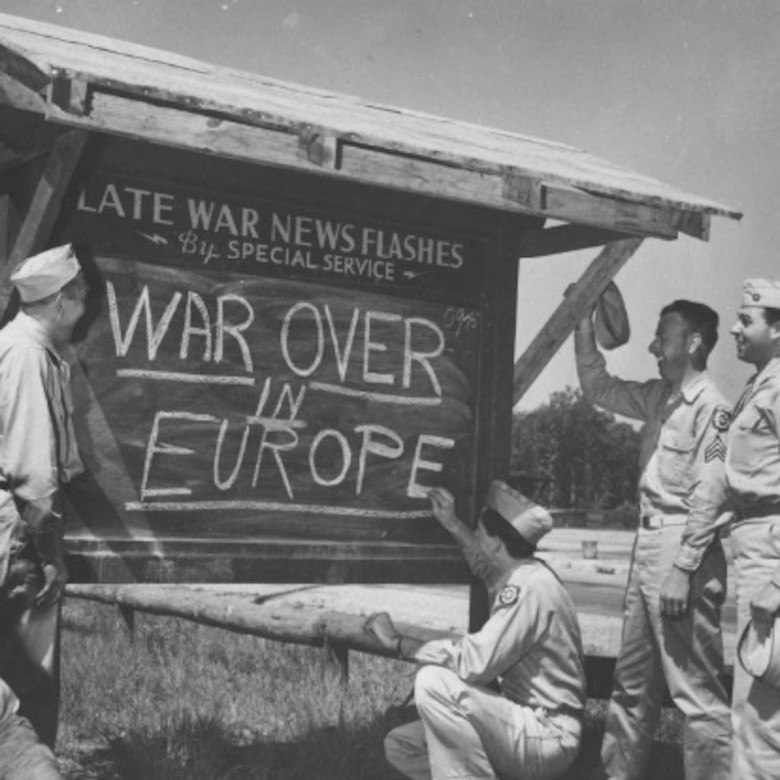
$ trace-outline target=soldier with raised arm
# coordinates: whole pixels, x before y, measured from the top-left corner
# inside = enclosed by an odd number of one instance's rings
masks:
[[[577,366],[584,397],[602,408],[643,422],[640,452],[640,524],[634,546],[624,608],[624,624],[599,764],[591,777],[595,780],[639,780],[644,774],[660,713],[664,680],[684,718],[684,760],[686,780],[726,780],[729,776],[731,737],[728,696],[722,680],[724,668],[720,619],[726,592],[726,560],[718,535],[723,520],[725,437],[730,421],[729,406],[706,371],[707,357],[717,341],[718,314],[703,304],[679,299],[663,308],[649,350],[657,360],[660,378],[642,382],[626,381],[610,375],[596,343],[591,315],[580,321],[575,334]]]
[[[584,663],[580,633],[573,602],[554,572],[534,556],[536,545],[553,524],[549,513],[500,480],[490,484],[486,505],[473,530],[456,516],[453,495],[443,487],[432,488],[429,493],[435,517],[459,544],[472,570],[484,581],[492,602],[490,616],[480,630],[456,640],[437,640],[424,643],[399,635],[387,613],[372,614],[365,626],[384,646],[422,664],[415,678],[415,700],[420,720],[396,728],[385,737],[386,760],[403,774],[413,780],[455,778],[556,778],[568,768],[578,754],[585,701]],[[487,686],[497,682],[498,692]]]

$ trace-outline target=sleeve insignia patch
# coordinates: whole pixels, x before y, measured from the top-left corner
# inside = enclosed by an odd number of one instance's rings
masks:
[[[502,588],[497,599],[499,606],[511,606],[518,600],[519,594],[519,588],[511,585],[507,585]]]
[[[725,407],[717,407],[713,413],[711,420],[713,427],[720,432],[724,432],[728,430],[732,419],[730,411]]]
[[[713,440],[707,447],[704,454],[705,462],[710,462],[716,459],[721,461],[725,461],[726,453],[726,446],[719,434]]]

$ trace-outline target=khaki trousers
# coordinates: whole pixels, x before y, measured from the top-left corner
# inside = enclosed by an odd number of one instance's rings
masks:
[[[732,772],[732,780],[776,780],[780,775],[780,689],[760,682],[747,673],[737,658],[735,662],[732,704],[732,718],[734,734]],[[731,537],[736,566],[737,636],[740,637],[750,617],[750,599],[768,583],[780,565],[780,515],[743,523],[733,527]]]
[[[580,721],[570,716],[546,715],[543,710],[521,706],[490,690],[465,683],[452,671],[436,666],[423,666],[418,673],[415,682],[415,700],[421,720],[393,729],[385,739],[385,752],[388,762],[404,775],[415,780],[484,780],[498,778],[509,780],[551,780],[566,771],[578,754],[581,728]]]
[[[731,745],[730,707],[722,676],[724,664],[720,621],[721,609],[726,593],[726,564],[721,542],[716,542],[706,554],[699,569],[692,578],[688,614],[679,620],[662,618],[660,612],[660,588],[674,562],[684,526],[676,525],[654,530],[639,529],[635,543],[625,600],[622,642],[618,657],[599,764],[591,776],[595,780],[639,780],[644,774],[659,719],[665,681],[675,703],[685,717],[683,744],[686,780],[727,780],[730,771]]]

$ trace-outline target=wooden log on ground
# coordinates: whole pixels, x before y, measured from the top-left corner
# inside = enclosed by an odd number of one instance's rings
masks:
[[[174,585],[70,585],[65,589],[68,596],[116,606],[126,612],[130,610],[178,618],[276,641],[324,648],[340,667],[338,676],[345,682],[348,671],[346,659],[350,650],[387,657],[396,657],[395,653],[380,646],[374,638],[362,629],[367,616],[303,606],[275,603],[272,597],[258,604],[244,596],[226,595]],[[615,661],[613,657],[588,655],[585,666],[588,698],[607,699],[611,693]],[[397,622],[396,627],[403,637],[426,641],[448,637],[457,638],[457,633]],[[732,681],[732,670],[727,669],[723,680],[730,692]],[[673,703],[667,691],[664,696],[664,706],[671,707]],[[401,660],[412,661],[411,657],[402,655]]]
[[[352,650],[393,657],[392,652],[381,647],[372,636],[363,631],[364,616],[297,605],[285,605],[269,600],[259,604],[245,598],[229,597],[215,593],[172,585],[156,585],[152,588],[134,585],[67,585],[67,595],[157,615],[175,617],[277,641],[321,647],[327,642]],[[397,623],[398,630],[405,636],[426,640],[456,635],[448,632]]]

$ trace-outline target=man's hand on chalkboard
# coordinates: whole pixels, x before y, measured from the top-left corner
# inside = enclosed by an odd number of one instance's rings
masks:
[[[433,513],[440,524],[447,530],[454,533],[458,530],[460,523],[455,514],[455,501],[453,495],[446,489],[442,487],[434,487],[429,489],[428,496],[431,501]]]
[[[390,616],[387,612],[381,612],[370,615],[363,624],[363,630],[367,633],[372,636],[385,648],[399,653],[401,636],[395,627]]]

